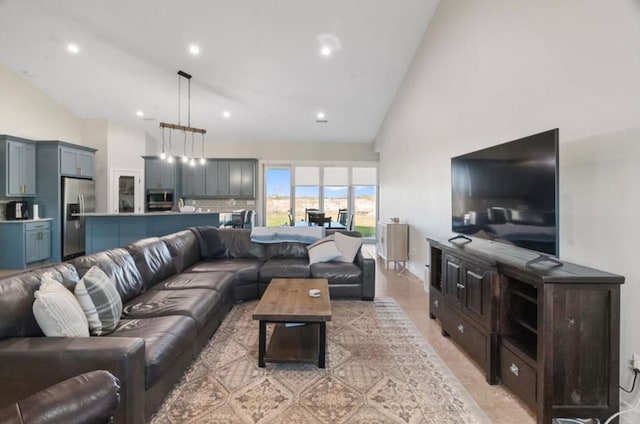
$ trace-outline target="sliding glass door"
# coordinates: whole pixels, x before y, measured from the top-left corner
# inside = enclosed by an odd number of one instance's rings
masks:
[[[266,194],[265,199],[265,206],[266,226],[280,226],[289,224],[289,215],[291,208],[291,168],[287,167],[267,167],[265,170]]]

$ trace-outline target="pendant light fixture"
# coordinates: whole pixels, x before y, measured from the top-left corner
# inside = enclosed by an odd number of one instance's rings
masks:
[[[204,129],[192,127],[190,120],[190,81],[192,76],[180,70],[178,73],[178,90],[179,94],[178,105],[178,124],[173,124],[161,121],[159,125],[162,130],[162,141],[163,139],[162,150],[160,156],[162,159],[167,158],[168,163],[173,163],[173,158],[171,154],[171,134],[172,130],[177,130],[182,131],[184,135],[183,146],[183,151],[182,162],[185,163],[189,162],[186,146],[187,142],[187,132],[192,133],[192,155],[194,156],[191,160],[195,166],[195,156],[193,150],[193,137],[196,133],[200,133],[202,136],[202,152],[204,152],[204,134],[206,134],[206,130]],[[181,83],[183,77],[188,80],[188,107],[187,126],[181,125]],[[169,154],[165,154],[164,132],[165,128],[169,128],[169,144],[170,142]],[[202,156],[200,163],[203,163],[204,156]]]

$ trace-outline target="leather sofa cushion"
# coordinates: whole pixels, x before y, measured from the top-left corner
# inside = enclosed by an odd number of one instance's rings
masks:
[[[120,383],[118,379],[109,372],[102,370],[96,370],[73,377],[48,387],[19,401],[14,404],[0,410],[0,422],[6,424],[48,424],[63,423],[68,424],[109,423],[119,403],[119,393]]]
[[[326,278],[329,282],[330,285],[350,284],[362,284],[362,271],[355,263],[333,262],[328,262],[324,263],[316,263],[310,266],[312,278]]]
[[[242,258],[265,259],[266,257],[265,251],[266,249],[264,244],[252,242],[250,236],[252,230],[246,229],[223,228],[218,230],[218,234],[225,248],[221,255],[218,256],[221,258]]]
[[[145,290],[173,275],[176,274],[176,267],[173,262],[171,254],[165,243],[160,239],[156,237],[152,237],[137,241],[128,245],[126,249],[130,252],[142,277],[143,285]]]
[[[144,339],[145,343],[145,388],[149,389],[164,373],[185,350],[190,349],[197,333],[195,321],[190,317],[179,315],[171,315],[173,316],[154,317],[143,319],[133,319],[121,320],[116,330],[108,337],[136,337]]]
[[[150,290],[169,290],[192,289],[210,289],[215,290],[221,294],[223,302],[230,301],[233,299],[234,274],[230,272],[218,271],[210,271],[208,272],[184,272],[171,277],[163,282],[156,285]]]
[[[302,243],[288,242],[283,243],[270,243],[266,245],[266,255],[267,259],[285,258],[298,259],[304,259],[308,258],[307,244]]]
[[[45,272],[50,272],[54,280],[62,283],[67,289],[72,290],[79,281],[79,277],[74,267],[67,263],[61,263],[28,271],[12,276],[0,279],[0,340],[11,337],[25,337],[42,336],[43,334],[32,312],[35,291],[40,287],[42,276]]]
[[[218,233],[218,228],[211,226],[201,226],[199,227],[191,227],[190,229],[196,237],[197,239],[200,251],[200,257],[203,259],[211,259],[216,258],[222,254],[225,250],[225,247],[222,242]]]
[[[186,272],[198,272],[221,271],[230,272],[234,273],[235,279],[235,284],[241,285],[248,283],[255,283],[258,281],[260,268],[264,261],[257,259],[212,259],[214,260],[203,261],[187,269]]]
[[[161,237],[161,239],[166,245],[170,253],[178,273],[197,262],[200,260],[200,244],[194,232],[189,230],[184,230],[182,231]]]
[[[310,278],[310,267],[308,259],[269,259],[264,263],[260,269],[260,277],[259,281],[262,283],[270,282],[274,278]]]
[[[216,313],[220,306],[222,295],[216,291],[207,289],[186,289],[184,290],[151,290],[144,293],[124,305],[123,312],[123,319],[146,318],[174,315],[181,315],[188,316],[194,319],[197,325],[198,330],[204,327]]]
[[[122,248],[118,248],[102,252],[76,258],[71,261],[77,270],[80,277],[83,277],[90,268],[95,265],[101,269],[115,284],[123,303],[125,303],[136,296],[141,293],[143,286],[141,275],[132,257],[129,252]]]

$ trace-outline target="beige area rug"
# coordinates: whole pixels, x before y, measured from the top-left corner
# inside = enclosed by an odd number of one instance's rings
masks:
[[[261,369],[257,365],[258,322],[251,319],[256,301],[234,306],[208,345],[167,398],[152,420],[152,424],[203,423],[276,423],[280,424],[351,423],[490,423],[487,418],[393,299],[382,299],[373,302],[351,301],[332,301],[332,320],[327,327],[327,368],[319,369],[313,364],[269,364]]]

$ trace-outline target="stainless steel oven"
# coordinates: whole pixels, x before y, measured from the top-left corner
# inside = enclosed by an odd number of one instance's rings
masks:
[[[169,189],[151,189],[146,191],[146,212],[172,211],[174,204],[174,191]]]

